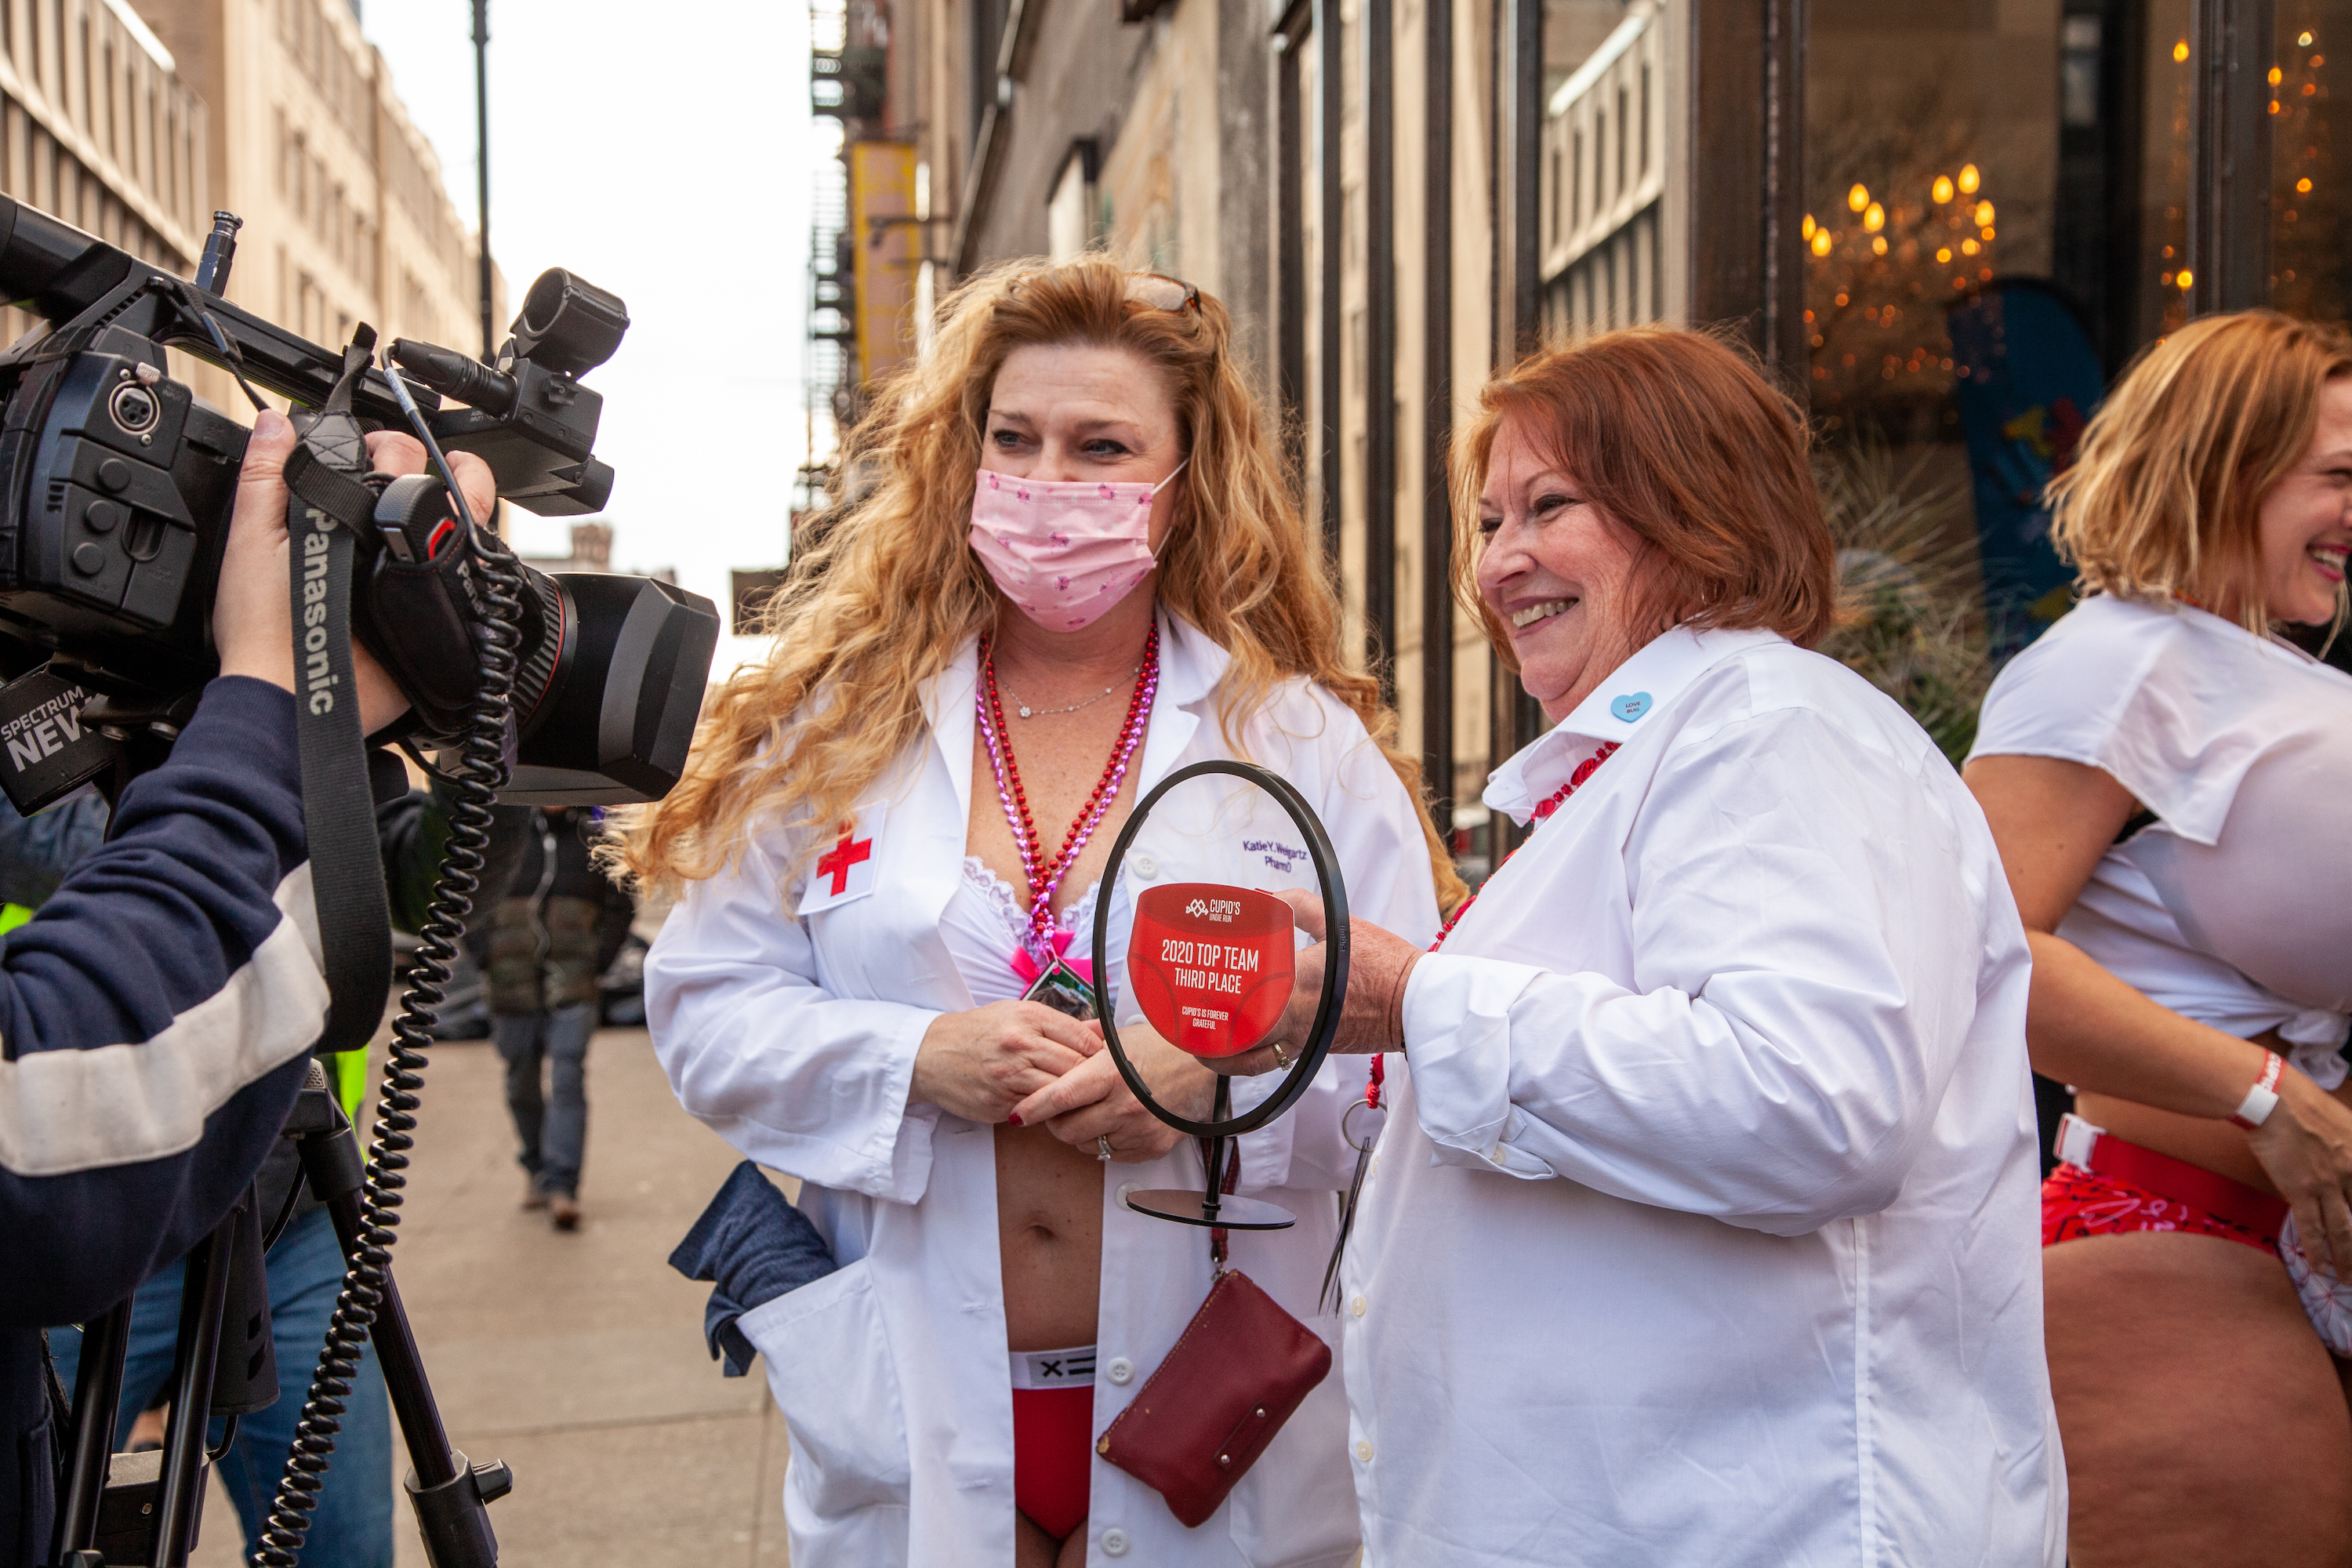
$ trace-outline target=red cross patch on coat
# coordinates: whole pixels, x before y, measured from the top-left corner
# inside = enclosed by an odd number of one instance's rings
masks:
[[[808,878],[797,913],[804,917],[866,895],[875,889],[885,809],[881,805],[864,807],[854,820],[840,825],[810,863]]]

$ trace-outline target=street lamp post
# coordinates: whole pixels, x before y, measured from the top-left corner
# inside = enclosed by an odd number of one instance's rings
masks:
[[[489,246],[489,169],[488,145],[487,77],[488,0],[473,0],[473,37],[477,57],[478,245],[478,283],[482,343],[481,357],[486,363],[493,361],[497,351],[493,314],[491,251]]]

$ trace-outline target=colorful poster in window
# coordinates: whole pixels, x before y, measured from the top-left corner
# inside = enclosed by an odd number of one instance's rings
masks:
[[[1962,425],[1972,483],[1989,633],[1996,659],[2023,646],[2068,608],[2074,574],[2051,548],[2042,493],[2049,479],[2072,464],[2084,427],[2104,394],[2099,357],[2077,312],[2056,289],[2038,279],[1999,279],[1948,310],[1947,321],[1955,367],[1952,396]]]

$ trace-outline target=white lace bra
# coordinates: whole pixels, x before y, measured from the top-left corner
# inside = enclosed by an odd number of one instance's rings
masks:
[[[1029,921],[1015,890],[976,856],[964,858],[961,878],[940,921],[940,934],[976,1005],[1018,998],[1029,985],[1012,967]],[[1056,929],[1073,933],[1065,958],[1074,960],[1090,958],[1094,919],[1101,888],[1099,880],[1055,917]],[[1128,925],[1114,913],[1107,954],[1115,972],[1124,963]]]

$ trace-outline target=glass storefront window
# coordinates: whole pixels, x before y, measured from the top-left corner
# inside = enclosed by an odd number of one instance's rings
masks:
[[[2272,302],[2276,308],[2297,316],[2339,322],[2352,316],[2352,300],[2347,297],[2347,179],[2352,169],[2352,105],[2334,97],[2332,89],[2352,65],[2352,52],[2338,66],[2331,60],[2352,47],[2352,4],[2343,0],[2276,0],[2276,48],[2269,75],[2272,92],[2268,106],[2272,136]]]
[[[1995,657],[2021,644],[2064,608],[2067,574],[2048,548],[2040,489],[2067,460],[2108,379],[2141,343],[2184,318],[2191,70],[2187,46],[2189,0],[2011,0],[1996,8],[1887,5],[1877,0],[1814,0],[1809,8],[1803,229],[1811,405],[1832,457],[1887,477],[1892,523],[1983,609]]]

